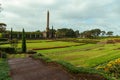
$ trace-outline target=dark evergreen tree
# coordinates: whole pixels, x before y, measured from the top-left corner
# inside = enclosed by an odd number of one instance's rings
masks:
[[[22,52],[26,52],[26,38],[24,29],[23,28],[22,37]]]
[[[54,38],[54,34],[53,25],[52,27],[51,34],[51,38]]]
[[[12,40],[13,38],[13,32],[11,27],[10,39]]]

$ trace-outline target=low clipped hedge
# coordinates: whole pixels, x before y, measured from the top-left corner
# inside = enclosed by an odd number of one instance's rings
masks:
[[[0,51],[12,54],[15,53],[16,53],[16,52],[15,48],[9,47],[0,47]]]
[[[8,41],[8,38],[0,38],[0,41]]]
[[[54,41],[60,41],[71,42],[82,43],[89,44],[87,43],[95,44],[99,42],[99,40],[91,39],[84,39],[80,40],[76,39],[72,38],[74,39],[64,38],[66,39],[57,39]]]
[[[105,72],[98,70],[97,70],[93,68],[88,68],[80,67],[76,67],[69,63],[64,61],[55,61],[64,67],[70,72],[76,74],[85,74],[96,75],[96,74],[104,77],[104,79],[109,80],[115,80],[113,79],[106,74]]]

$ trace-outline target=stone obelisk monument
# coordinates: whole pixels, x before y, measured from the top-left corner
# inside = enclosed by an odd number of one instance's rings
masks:
[[[46,38],[49,38],[49,11],[47,11],[47,22],[46,33]]]

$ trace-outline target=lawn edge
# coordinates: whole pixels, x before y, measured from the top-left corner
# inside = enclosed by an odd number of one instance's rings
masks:
[[[50,58],[46,57],[40,53],[39,54],[35,54],[31,56],[33,59],[39,59],[43,61],[44,62],[49,64],[50,63],[54,63],[58,65],[59,65],[68,72],[69,72],[74,75],[76,76],[81,74],[85,74],[86,76],[86,74],[91,75],[96,75],[103,78],[103,80],[114,80],[112,77],[108,76],[105,72],[91,68],[75,67],[74,65],[73,65],[65,61],[60,60],[56,61],[51,60]]]

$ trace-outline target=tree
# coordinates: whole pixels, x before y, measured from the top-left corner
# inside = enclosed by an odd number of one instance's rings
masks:
[[[4,32],[6,30],[6,26],[8,26],[4,23],[0,23],[0,32]]]
[[[91,31],[87,30],[88,31],[85,31],[80,34],[82,38],[92,38],[92,34]]]
[[[22,52],[26,52],[26,38],[24,29],[23,28],[22,35]]]
[[[100,35],[101,31],[100,29],[94,29],[90,31],[92,32],[91,33],[92,37],[96,38],[97,37]]]
[[[63,29],[58,29],[56,32],[57,37],[62,38],[67,37],[71,38],[72,37],[76,37],[76,35],[74,31],[72,29],[62,28]]]
[[[106,35],[111,36],[113,35],[113,31],[108,31]]]
[[[40,30],[36,30],[38,31],[34,31],[37,32],[42,32]]]
[[[13,38],[13,32],[11,27],[10,39],[12,40]]]
[[[88,38],[95,38],[99,37],[99,36],[101,32],[101,30],[99,29],[91,29],[93,30],[88,30],[81,33],[81,37]]]
[[[79,35],[79,30],[77,30],[75,31],[76,37],[79,37],[80,33]]]
[[[103,36],[107,33],[105,31],[101,31],[102,36]]]
[[[51,34],[51,38],[54,38],[54,30],[52,25]]]

